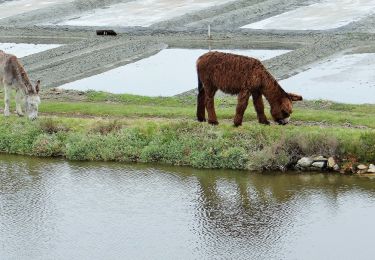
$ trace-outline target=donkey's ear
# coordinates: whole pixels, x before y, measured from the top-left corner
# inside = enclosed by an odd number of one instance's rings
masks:
[[[292,101],[302,101],[303,99],[303,97],[299,95],[291,93],[288,93],[289,96]]]
[[[39,94],[40,88],[40,80],[37,80],[35,88],[37,94]]]

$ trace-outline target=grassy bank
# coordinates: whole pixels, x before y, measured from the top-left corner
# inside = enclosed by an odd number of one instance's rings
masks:
[[[363,162],[375,162],[375,106],[367,105],[348,105],[325,102],[305,102],[298,105],[293,115],[294,125],[282,126],[275,125],[267,126],[259,125],[255,120],[255,113],[250,105],[243,127],[233,128],[231,121],[235,108],[236,99],[232,98],[222,98],[217,100],[217,107],[220,125],[215,127],[195,122],[195,97],[165,98],[153,98],[125,95],[115,95],[93,92],[79,94],[79,102],[74,100],[77,96],[46,95],[40,109],[43,115],[35,122],[13,116],[9,118],[0,117],[0,152],[38,156],[61,156],[71,160],[95,160],[129,162],[143,162],[193,166],[199,168],[219,168],[257,170],[285,169],[301,157],[316,155],[335,156],[342,159],[351,158]]]

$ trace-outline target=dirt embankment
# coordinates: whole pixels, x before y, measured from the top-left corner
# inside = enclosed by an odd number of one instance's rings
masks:
[[[108,40],[104,38],[96,37],[88,39],[37,54],[28,56],[22,59],[25,66],[30,74],[32,79],[42,79],[44,87],[54,87],[76,80],[103,72],[128,63],[131,63],[154,54],[167,47],[167,45],[156,41],[145,41],[141,39],[137,39],[133,40],[120,37],[113,40]]]

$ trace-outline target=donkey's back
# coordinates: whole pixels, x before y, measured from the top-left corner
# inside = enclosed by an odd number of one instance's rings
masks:
[[[9,59],[10,55],[1,50],[0,51],[0,79],[2,84],[2,82],[5,71],[5,66],[7,62]]]
[[[0,51],[0,80],[1,84],[5,83],[5,82],[10,85],[11,85],[16,82],[17,76],[17,72],[19,71],[19,67],[23,67],[22,66],[19,62],[17,57],[14,55],[5,53],[4,51]]]
[[[197,59],[197,70],[199,79],[201,80],[206,89],[208,88],[215,92],[218,88],[219,89],[228,94],[237,94],[245,89],[252,91],[259,87],[266,71],[265,68],[259,60],[254,58],[229,53],[215,52],[208,52]]]

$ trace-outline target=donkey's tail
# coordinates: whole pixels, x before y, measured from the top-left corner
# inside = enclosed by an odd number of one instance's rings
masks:
[[[205,114],[205,92],[204,87],[198,73],[198,87],[197,106],[197,118],[199,122],[203,122],[206,121]]]

